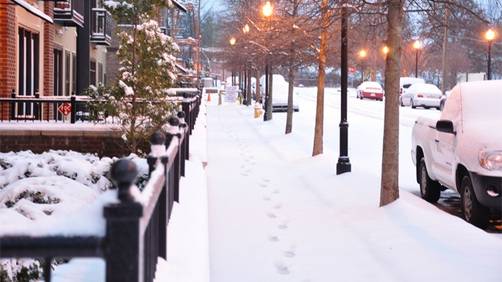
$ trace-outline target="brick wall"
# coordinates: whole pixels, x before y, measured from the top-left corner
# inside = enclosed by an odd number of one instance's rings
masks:
[[[50,96],[54,95],[54,48],[55,30],[55,25],[50,23],[46,22],[44,24],[44,41],[43,45],[44,49],[43,54],[43,64],[44,68],[43,75],[43,90],[44,96]],[[52,18],[53,14],[54,2],[46,1],[44,4],[44,13]]]
[[[15,131],[2,131],[0,138],[0,152],[21,151],[30,150],[36,153],[41,153],[50,150],[71,150],[83,153],[91,153],[96,154],[101,157],[103,156],[114,157],[120,157],[129,155],[129,152],[119,135],[107,134],[93,134],[88,132],[68,131],[54,131],[50,132],[44,131],[22,131],[19,130]]]
[[[15,41],[16,37],[15,24],[15,7],[10,0],[0,0],[0,97],[10,97],[12,91],[16,86],[16,80]],[[8,119],[8,105],[4,105],[0,110],[0,119]]]

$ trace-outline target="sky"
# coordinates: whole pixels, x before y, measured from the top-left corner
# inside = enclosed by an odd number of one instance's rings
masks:
[[[224,7],[223,1],[221,0],[201,0],[202,6],[205,9],[203,10],[208,10],[212,8],[215,11],[222,10]]]

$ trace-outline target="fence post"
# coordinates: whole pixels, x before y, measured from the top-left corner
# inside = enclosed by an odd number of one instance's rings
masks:
[[[159,256],[165,259],[167,258],[167,230],[168,218],[167,214],[168,210],[167,205],[167,186],[168,185],[164,184],[159,199],[159,235],[158,248]],[[151,152],[147,159],[149,167],[149,175],[155,169],[159,159],[164,166],[164,167],[168,164],[168,159],[165,155],[166,153],[166,149],[165,144],[166,138],[165,134],[161,131],[157,131],[150,137]],[[166,168],[164,168],[165,182],[166,184],[167,180]]]
[[[71,108],[71,122],[73,125],[76,121],[76,111],[77,113],[76,104],[76,96],[72,95],[70,98]]]
[[[144,260],[143,241],[140,235],[140,219],[143,214],[143,207],[140,203],[136,202],[130,190],[136,179],[138,174],[138,169],[132,160],[122,159],[113,164],[111,171],[111,176],[113,181],[118,189],[118,196],[119,202],[108,205],[104,209],[104,216],[106,220],[106,235],[105,248],[106,270],[106,282],[143,282],[144,274],[143,276]]]
[[[167,140],[166,146],[167,148],[175,136],[178,137],[178,142],[181,140],[180,123],[179,119],[175,116],[171,116],[168,120],[169,127],[166,133],[167,135],[166,142]],[[172,169],[174,170],[173,197],[173,201],[179,202],[179,191],[180,169],[180,160],[179,147],[178,152],[175,157]],[[180,146],[182,144],[177,144]]]
[[[16,106],[16,102],[12,101],[11,103],[10,120],[14,120],[15,119],[15,115],[16,109],[15,111]],[[14,99],[16,98],[16,94],[15,89],[12,89],[11,94],[11,98]]]
[[[181,145],[180,158],[180,172],[181,176],[185,176],[185,162],[188,158],[188,150],[189,136],[190,135],[186,134],[188,129],[185,119],[185,113],[182,111],[178,111],[177,115],[180,120],[180,128],[184,137]]]

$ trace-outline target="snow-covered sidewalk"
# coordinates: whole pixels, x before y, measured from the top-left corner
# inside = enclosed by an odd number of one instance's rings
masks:
[[[310,144],[304,142],[312,133],[309,128],[302,128],[303,121],[294,129],[300,133],[289,136],[282,136],[282,123],[253,120],[250,108],[233,105],[208,107],[208,167],[210,275],[214,282],[298,281],[302,282],[357,281],[502,281],[500,262],[502,258],[502,240],[469,225],[460,219],[445,213],[408,192],[402,191],[401,199],[388,207],[378,208],[379,191],[378,158],[364,155],[369,151],[353,152],[358,163],[351,174],[336,177],[334,170],[336,159],[331,154],[315,158],[309,157]],[[375,120],[359,117],[359,127],[354,130],[365,134],[365,125],[381,127]],[[298,121],[306,111],[303,107],[300,115],[294,115]],[[379,139],[381,135],[369,137]]]

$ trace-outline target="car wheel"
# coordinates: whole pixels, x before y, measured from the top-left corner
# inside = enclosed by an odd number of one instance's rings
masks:
[[[435,203],[439,200],[441,191],[441,185],[437,182],[431,179],[428,174],[426,166],[425,159],[422,157],[419,164],[418,177],[419,180],[421,197],[427,201],[431,203]]]
[[[476,198],[473,187],[472,182],[469,176],[464,176],[461,183],[461,189],[460,189],[462,201],[461,202],[464,219],[468,222],[484,230],[488,225],[489,221],[489,209],[481,205]]]
[[[411,99],[410,102],[412,108],[415,109],[418,107],[416,106],[413,99]]]
[[[403,102],[403,100],[401,96],[399,100],[400,102],[400,106],[403,107],[405,106]]]

